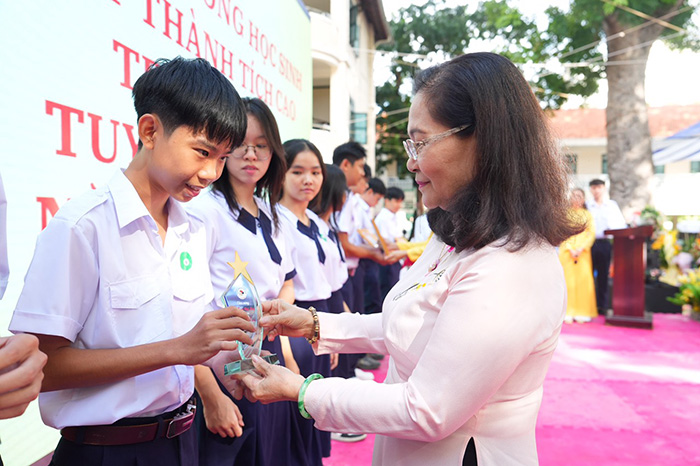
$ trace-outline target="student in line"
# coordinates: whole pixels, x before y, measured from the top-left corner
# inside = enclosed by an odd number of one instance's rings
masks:
[[[314,309],[313,313],[325,313],[329,311],[328,300],[331,296],[331,286],[325,274],[324,263],[328,260],[323,247],[319,226],[324,222],[309,208],[310,202],[319,194],[325,175],[325,165],[319,151],[313,143],[304,139],[293,139],[284,143],[287,166],[282,199],[278,207],[281,219],[290,242],[290,248],[297,273],[293,279],[297,306]],[[307,454],[307,464],[322,466],[322,458],[330,456],[330,433],[316,429],[311,421],[302,417],[296,410],[296,421],[302,444]],[[307,340],[301,337],[291,337],[290,342],[293,354],[301,374],[305,377],[313,373],[320,373],[329,376],[331,371],[329,355],[316,356]]]
[[[379,232],[387,242],[391,248],[396,248],[398,243],[405,242],[404,233],[402,229],[399,214],[406,218],[400,212],[405,196],[403,190],[397,187],[388,187],[384,196],[384,205],[375,218],[375,223]],[[398,281],[401,268],[401,263],[397,262],[392,264],[381,266],[379,272],[379,277],[382,301],[389,291]]]
[[[283,149],[276,120],[270,109],[261,99],[244,97],[243,102],[247,116],[247,130],[243,143],[234,149],[226,164],[224,174],[213,183],[213,189],[189,205],[190,210],[207,222],[209,263],[216,303],[220,305],[220,298],[234,277],[234,271],[227,263],[235,261],[236,255],[247,264],[246,268],[262,301],[279,298],[293,304],[294,294],[292,278],[296,272],[280,226],[276,207],[281,195],[286,169]],[[264,405],[243,399],[236,401],[206,366],[197,366],[196,371],[196,387],[204,409],[197,415],[200,466],[239,465],[264,465],[287,460],[291,458],[289,433],[293,410],[285,405]],[[263,341],[263,349],[278,355],[282,363],[294,369],[295,365],[291,359],[288,338],[277,342]],[[274,423],[275,436],[266,435],[272,428],[266,424]]]
[[[364,271],[364,313],[368,314],[381,312],[382,300],[379,272],[380,267],[385,265],[385,262],[379,263],[370,259],[360,259],[360,266]],[[359,202],[358,200],[360,220],[363,229],[373,234],[376,233],[372,222],[373,218],[372,209],[377,206],[385,194],[386,188],[381,179],[370,177],[368,181],[368,188],[360,196]],[[386,254],[390,251],[382,251]]]
[[[219,177],[233,148],[239,146],[245,134],[246,121],[242,102],[230,82],[204,59],[160,60],[134,83],[133,94],[138,120],[139,149],[126,170],[117,172],[107,185],[66,202],[40,235],[10,326],[10,331],[34,333],[48,357],[39,403],[43,422],[62,431],[51,464],[57,466],[147,464],[154,465],[197,464],[196,433],[190,428],[194,415],[194,365],[206,362],[216,369],[237,356],[236,350],[236,342],[253,343],[246,333],[255,330],[244,312],[232,307],[210,311],[213,294],[209,271],[204,223],[187,214],[180,202],[188,202]]]

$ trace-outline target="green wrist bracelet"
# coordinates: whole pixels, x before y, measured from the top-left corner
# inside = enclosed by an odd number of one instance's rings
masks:
[[[305,394],[309,384],[314,380],[321,379],[323,378],[323,375],[315,373],[307,377],[303,383],[300,389],[298,397],[298,408],[302,416],[306,419],[312,419],[311,415],[307,411],[305,407],[304,400]]]

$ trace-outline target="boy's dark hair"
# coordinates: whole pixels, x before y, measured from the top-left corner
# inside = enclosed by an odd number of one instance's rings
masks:
[[[286,170],[285,158],[278,127],[274,115],[265,102],[258,98],[242,98],[242,106],[245,110],[246,120],[248,116],[256,118],[262,128],[268,145],[272,153],[268,169],[261,179],[256,183],[255,195],[265,200],[269,203],[275,229],[279,227],[279,220],[275,206],[281,198],[282,187]],[[223,175],[213,183],[212,189],[221,193],[232,211],[238,210],[239,206],[226,169]],[[243,139],[238,144],[242,143]]]
[[[589,183],[589,187],[594,186],[600,185],[604,185],[606,184],[605,181],[595,178],[597,179],[592,179]]]
[[[351,141],[337,146],[333,153],[333,164],[339,167],[343,160],[347,159],[352,164],[361,159],[366,158],[366,150],[362,145],[355,141]]]
[[[287,171],[293,164],[295,159],[298,154],[307,150],[313,153],[317,158],[320,164],[322,175],[325,182],[326,175],[326,165],[318,148],[311,142],[305,139],[290,139],[292,140],[285,141],[283,145],[286,159]],[[321,202],[321,197],[317,194],[310,202],[308,208],[313,211],[318,208],[317,204]],[[322,190],[318,191],[320,195]]]
[[[397,187],[388,187],[384,196],[385,200],[390,200],[394,199],[403,200],[405,199],[405,194],[403,190]]]
[[[367,181],[369,181],[372,177],[372,171],[370,167],[366,164],[364,166],[364,176]]]
[[[336,216],[332,214],[342,210],[347,192],[347,184],[345,175],[339,167],[331,164],[325,164],[326,173],[321,190],[317,196],[311,201],[310,206],[313,206],[312,210],[319,216],[323,216],[331,208],[330,223],[337,230]]]
[[[554,245],[583,230],[584,224],[573,222],[568,214],[568,181],[565,160],[549,129],[548,120],[523,75],[508,59],[494,53],[472,53],[456,57],[448,62],[426,69],[414,79],[414,93],[423,93],[430,116],[447,128],[472,125],[452,136],[461,139],[476,137],[473,179],[456,193],[447,210],[437,207],[427,212],[431,228],[441,240],[460,251],[470,248],[478,249],[496,241],[514,251],[542,240]]]
[[[239,94],[225,76],[204,59],[188,59],[177,57],[171,60],[159,59],[135,82],[132,93],[138,120],[145,114],[154,114],[160,119],[167,134],[182,126],[188,127],[196,134],[203,131],[209,140],[217,144],[226,142],[231,150],[241,144],[245,136],[247,120]],[[139,139],[139,150],[143,144]]]
[[[377,178],[370,178],[368,182],[368,190],[372,190],[374,193],[379,194],[382,196],[384,196],[387,190],[385,185],[381,179]]]

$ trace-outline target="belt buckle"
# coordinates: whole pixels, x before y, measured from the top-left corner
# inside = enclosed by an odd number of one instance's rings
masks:
[[[186,411],[175,416],[168,425],[166,436],[169,439],[176,437],[187,431],[191,426],[194,420],[196,408],[195,405],[189,404]]]

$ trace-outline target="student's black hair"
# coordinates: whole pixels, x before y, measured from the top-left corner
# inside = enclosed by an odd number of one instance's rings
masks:
[[[364,175],[365,179],[369,182],[369,181],[372,177],[372,171],[369,165],[365,164],[363,168],[364,168]]]
[[[375,193],[384,196],[387,189],[385,185],[381,179],[377,178],[370,178],[368,182],[368,190],[372,190]]]
[[[286,163],[278,127],[275,117],[269,107],[260,98],[242,98],[247,117],[255,117],[262,128],[267,143],[272,153],[268,169],[261,179],[256,183],[255,195],[263,199],[269,203],[275,229],[279,227],[279,218],[275,207],[281,198],[282,188],[286,171]],[[237,211],[239,207],[227,169],[223,175],[213,183],[212,189],[221,193],[232,211]]]
[[[597,179],[592,179],[589,183],[589,187],[592,186],[602,185],[604,186],[606,184],[605,181],[595,178]]]
[[[414,93],[423,95],[430,116],[447,128],[472,125],[454,136],[461,139],[476,138],[474,158],[474,177],[455,194],[446,210],[437,206],[427,213],[431,228],[441,240],[460,251],[470,248],[478,249],[496,241],[514,251],[543,240],[557,246],[565,239],[583,230],[584,224],[574,224],[568,214],[568,175],[564,158],[550,131],[548,120],[523,75],[508,59],[496,54],[486,52],[466,54],[425,70],[414,79]]]
[[[300,153],[308,150],[316,156],[320,164],[323,179],[325,182],[326,174],[326,164],[325,164],[321,153],[317,147],[310,141],[305,139],[290,139],[292,140],[285,141],[283,145],[286,159],[287,171],[291,168],[296,157]],[[308,208],[313,211],[317,208],[317,204],[321,202],[320,196],[316,195],[310,202]]]
[[[337,146],[333,153],[333,164],[339,167],[346,158],[350,163],[354,165],[356,161],[366,158],[366,150],[362,145],[355,141],[351,141]]]
[[[332,214],[342,210],[348,189],[345,175],[341,169],[335,165],[329,164],[325,164],[326,172],[321,190],[317,196],[311,201],[310,205],[315,213],[320,216],[331,210],[330,222],[333,228],[337,230],[338,226],[336,222],[336,216]]]
[[[403,200],[405,199],[405,195],[404,191],[400,188],[396,187],[388,187],[384,196],[385,201],[386,200],[390,200],[394,199]]]
[[[245,136],[247,121],[240,97],[231,82],[219,71],[204,59],[188,59],[177,57],[171,60],[159,59],[135,82],[132,93],[138,120],[145,114],[153,114],[159,118],[166,133],[170,134],[178,128],[184,126],[189,128],[196,134],[203,132],[210,141],[217,144],[227,143],[230,150],[240,144]],[[143,144],[139,139],[139,150]]]

